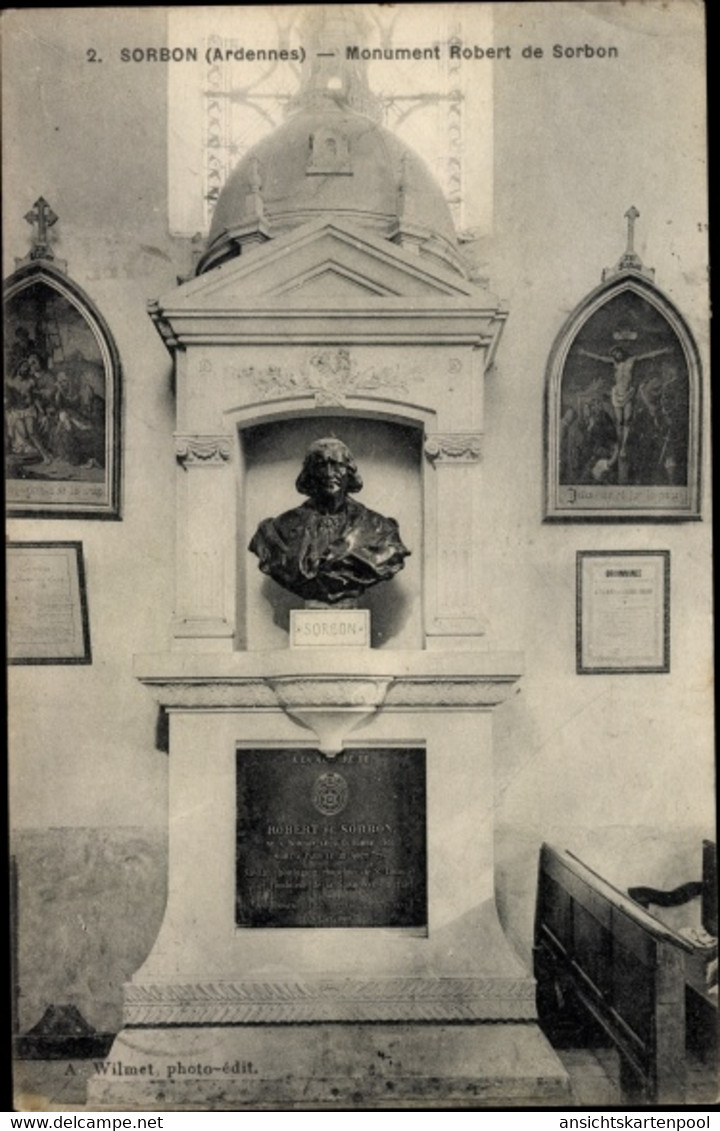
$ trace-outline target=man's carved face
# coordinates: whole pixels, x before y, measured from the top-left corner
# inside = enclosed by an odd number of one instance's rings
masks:
[[[309,471],[313,488],[313,497],[323,498],[337,502],[344,500],[347,494],[349,474],[347,466],[343,461],[335,459],[327,453],[317,452],[312,455]]]

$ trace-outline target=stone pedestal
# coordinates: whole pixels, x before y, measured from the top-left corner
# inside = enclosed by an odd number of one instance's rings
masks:
[[[511,952],[496,917],[493,882],[493,813],[491,709],[511,694],[519,676],[518,656],[358,651],[294,649],[284,653],[146,657],[138,661],[137,674],[170,713],[170,805],[169,894],[164,922],[152,953],[125,989],[125,1027],[109,1056],[110,1073],[92,1080],[90,1103],[120,1108],[131,1093],[142,1107],[332,1105],[344,1102],[434,1104],[563,1096],[564,1074],[536,1026],[534,982]],[[291,919],[269,880],[254,890],[267,893],[267,927],[252,896],[249,915],[237,907],[240,872],[261,868],[243,840],[250,835],[242,819],[241,759],[252,781],[265,759],[276,775],[297,765],[298,777],[284,802],[278,778],[264,817],[268,841],[282,844],[284,869],[296,868],[295,884],[310,887],[323,860],[308,845],[329,850],[325,889],[347,888],[337,918],[324,903]],[[417,873],[410,913],[389,919],[383,904],[395,867],[401,884],[407,872]],[[405,829],[419,861],[392,862]],[[337,876],[344,850],[357,858],[343,880]],[[407,768],[405,781],[391,774],[394,759]],[[175,1065],[196,1066],[195,1074],[169,1071]],[[314,781],[329,785],[326,794],[311,794]],[[359,904],[347,891],[363,887]],[[389,770],[378,778],[378,755]],[[364,808],[353,808],[353,790]]]

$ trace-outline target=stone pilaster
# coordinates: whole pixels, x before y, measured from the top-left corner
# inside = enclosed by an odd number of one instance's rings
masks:
[[[233,438],[228,435],[175,434],[175,452],[178,465],[177,512],[177,561],[175,614],[173,628],[176,648],[209,651],[232,650],[235,633],[235,485],[233,462]]]
[[[425,629],[429,646],[436,646],[446,637],[481,636],[485,630],[482,607],[478,537],[474,520],[481,487],[481,451],[482,437],[479,432],[444,432],[426,434],[424,449],[426,459],[427,527],[426,562],[428,574]]]

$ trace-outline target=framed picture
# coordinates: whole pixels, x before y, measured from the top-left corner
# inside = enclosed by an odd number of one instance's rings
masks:
[[[637,673],[661,673],[670,671],[670,551],[611,551],[593,552],[579,551],[577,555],[577,670],[578,674]]]
[[[554,343],[546,377],[545,445],[545,520],[643,520],[699,519],[700,515],[700,363],[696,345],[681,315],[650,279],[635,269],[622,271],[591,293],[572,315]]]
[[[5,450],[6,504],[11,517],[120,519],[120,460],[121,376],[118,355],[108,327],[88,297],[52,261],[38,260],[20,267],[6,284],[4,298],[5,360]]]
[[[80,542],[14,542],[7,545],[7,589],[8,659],[10,664],[88,664],[92,662],[82,546]]]

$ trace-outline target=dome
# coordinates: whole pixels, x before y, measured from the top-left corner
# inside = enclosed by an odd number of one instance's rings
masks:
[[[219,195],[206,250],[197,266],[199,274],[240,253],[244,245],[273,238],[317,218],[331,218],[403,245],[410,242],[423,254],[443,261],[444,265],[465,275],[450,212],[441,190],[423,161],[398,138],[370,118],[326,97],[294,113],[285,123],[253,147],[238,164]]]

